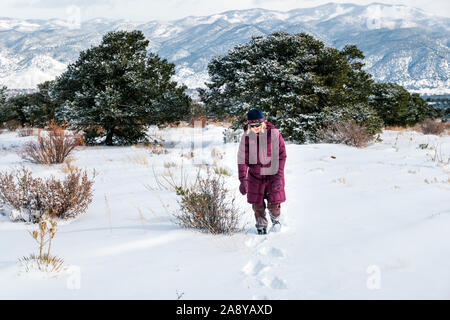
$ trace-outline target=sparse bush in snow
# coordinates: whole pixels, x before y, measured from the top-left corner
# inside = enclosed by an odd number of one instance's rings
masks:
[[[64,163],[61,169],[62,172],[66,174],[71,173],[78,169],[75,165],[72,165],[72,163],[73,159],[71,157],[67,157],[64,161]]]
[[[21,126],[19,121],[15,120],[10,120],[6,122],[5,123],[4,125],[7,130],[12,131],[16,131]]]
[[[230,176],[232,175],[227,168],[221,167],[214,167],[214,171],[215,173],[220,175],[221,173],[221,175]]]
[[[154,187],[149,185],[145,185],[146,188],[151,191],[158,190],[167,190],[174,191],[186,189],[188,186],[188,177],[184,169],[184,164],[185,163],[181,162],[180,170],[179,174],[174,174],[172,171],[172,167],[167,167],[165,171],[162,175],[158,175],[153,166],[153,173],[157,186],[158,187]]]
[[[136,164],[145,166],[149,165],[147,156],[148,155],[136,153],[138,154],[134,154],[131,156],[126,156],[127,162]]]
[[[167,169],[177,167],[179,166],[177,162],[173,161],[168,161],[164,162],[164,167]]]
[[[182,198],[179,202],[180,206],[180,211],[174,214],[175,223],[184,228],[193,228],[207,233],[218,234],[231,234],[239,230],[239,220],[241,213],[234,203],[234,198],[229,195],[229,191],[224,186],[223,176],[213,174],[209,169],[205,178],[198,174],[195,184],[187,188],[180,188],[175,192]]]
[[[217,146],[214,146],[211,150],[211,158],[212,156],[214,166],[219,167],[217,166],[221,166],[222,162],[223,159],[226,153],[224,150]]]
[[[429,119],[426,120],[418,124],[418,127],[421,129],[419,130],[425,134],[441,135],[442,134],[446,131],[446,124],[442,122]]]
[[[438,163],[444,166],[447,166],[450,162],[450,156],[444,152],[442,150],[442,145],[440,144],[438,145],[437,145],[430,147],[430,150],[434,150],[434,154],[432,155],[431,155],[427,153],[427,157],[430,157],[430,160],[436,163]]]
[[[166,154],[168,153],[168,150],[160,143],[156,142],[156,139],[155,142],[148,142],[144,143],[145,148],[149,150],[152,155],[155,154],[157,155]]]
[[[243,131],[244,130],[240,129],[235,130],[232,128],[228,128],[223,131],[223,142],[226,143],[236,143],[240,141]]]
[[[63,163],[64,160],[76,146],[81,145],[82,141],[81,136],[69,133],[59,126],[55,124],[51,124],[49,129],[45,135],[41,135],[41,132],[38,133],[37,142],[33,142],[31,141],[25,144],[23,149],[19,153],[23,158],[34,163],[43,164],[54,164]]]
[[[34,133],[34,129],[30,127],[25,127],[18,130],[18,136],[21,137],[25,137],[32,136]]]
[[[52,176],[46,179],[38,178],[33,178],[30,171],[25,168],[8,173],[6,172],[0,172],[0,201],[5,205],[10,217],[12,221],[22,221],[34,223],[38,222],[42,215],[46,212],[52,217],[56,217],[64,219],[75,217],[85,212],[89,204],[92,200],[92,192],[93,180],[89,179],[86,172],[76,169],[71,172],[61,181],[57,180]]]
[[[370,135],[365,128],[357,124],[355,120],[350,120],[350,121],[331,123],[327,126],[319,131],[319,135],[322,141],[328,143],[340,143],[352,146],[359,147],[364,147],[368,145],[373,139],[373,135]]]

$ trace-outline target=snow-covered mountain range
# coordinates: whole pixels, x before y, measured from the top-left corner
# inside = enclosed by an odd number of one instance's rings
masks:
[[[200,17],[192,16],[172,21],[152,21],[144,23],[125,20],[95,19],[86,21],[75,27],[65,20],[24,20],[0,17],[0,83],[11,88],[31,88],[43,81],[52,79],[63,71],[66,65],[76,59],[80,51],[100,43],[103,34],[112,30],[142,30],[150,42],[149,49],[177,65],[176,79],[191,88],[202,87],[208,77],[206,67],[212,56],[224,54],[235,45],[247,42],[253,35],[266,35],[276,31],[284,31],[290,33],[306,32],[334,47],[341,48],[346,44],[356,44],[366,55],[366,70],[372,74],[376,80],[396,82],[415,92],[434,94],[450,93],[450,18],[436,16],[419,9],[401,5],[392,5],[377,3],[366,5],[328,3],[317,7],[291,10],[286,12],[261,9],[238,10]]]

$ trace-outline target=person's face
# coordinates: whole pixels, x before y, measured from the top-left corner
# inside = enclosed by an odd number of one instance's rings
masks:
[[[251,130],[256,133],[259,133],[261,129],[262,122],[256,124],[250,125]]]

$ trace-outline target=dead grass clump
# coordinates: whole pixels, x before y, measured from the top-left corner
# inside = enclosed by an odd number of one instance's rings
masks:
[[[396,131],[403,131],[407,130],[407,128],[402,126],[393,125],[387,126],[385,126],[386,131],[387,130]]]
[[[62,172],[66,174],[73,173],[76,169],[77,171],[78,167],[74,165],[72,165],[73,158],[69,157],[67,157],[64,161],[63,167],[61,169]]]
[[[434,151],[434,154],[431,155],[429,154],[426,155],[429,156],[431,161],[439,164],[445,166],[449,164],[450,164],[450,156],[447,155],[442,152],[442,144],[440,144],[435,146],[429,147],[429,149]]]
[[[149,165],[148,161],[147,156],[146,156],[142,154],[135,154],[132,156],[128,156],[126,157],[128,161],[128,162],[133,163],[144,166],[148,166]]]
[[[173,161],[165,161],[163,165],[164,165],[164,168],[168,169],[177,167],[179,166],[177,162]]]
[[[156,172],[154,167],[152,167],[153,173],[157,187],[153,187],[149,185],[145,185],[146,188],[151,191],[159,190],[163,190],[176,191],[180,189],[184,189],[188,188],[188,176],[184,169],[184,164],[182,161],[179,174],[174,174],[171,167],[167,168],[163,174],[159,176]]]
[[[364,127],[359,125],[353,120],[350,121],[330,123],[319,131],[319,136],[321,141],[328,143],[346,144],[347,145],[354,146],[359,148],[367,146],[374,139],[373,135],[370,135]]]
[[[221,167],[219,167],[215,166],[213,169],[215,173],[219,175],[232,176],[231,172],[229,172],[229,170],[225,168]]]
[[[62,268],[64,263],[63,259],[51,255],[51,246],[57,230],[57,223],[46,212],[39,220],[37,230],[32,231],[28,231],[31,236],[39,244],[39,255],[34,254],[18,259],[24,267],[26,272],[32,271],[34,269],[44,272],[59,272]]]

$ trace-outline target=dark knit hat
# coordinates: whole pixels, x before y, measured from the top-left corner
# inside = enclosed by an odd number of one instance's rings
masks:
[[[251,109],[247,114],[247,118],[248,122],[257,122],[262,121],[263,117],[263,115],[261,111],[257,109]]]

